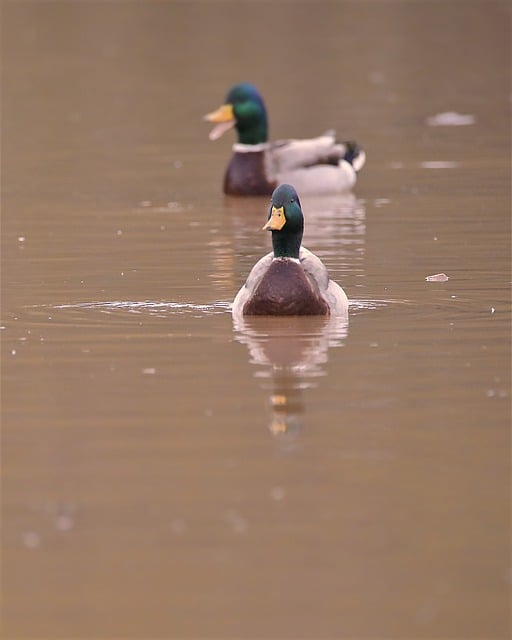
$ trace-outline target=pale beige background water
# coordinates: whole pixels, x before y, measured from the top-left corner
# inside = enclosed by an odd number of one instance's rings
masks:
[[[2,2],[2,617],[4,638],[430,638],[510,638],[510,12],[506,1],[176,2],[43,2]],[[369,157],[352,199],[304,199],[307,246],[322,258],[353,302],[348,327],[315,321],[261,322],[234,328],[228,306],[253,263],[268,249],[269,238],[260,231],[267,199],[224,199],[220,187],[233,136],[211,144],[201,116],[220,104],[229,86],[240,79],[257,83],[267,100],[272,136],[315,135],[330,127],[363,144]],[[448,110],[475,117],[471,125],[432,127],[426,120]],[[448,273],[448,283],[425,283],[425,275]]]

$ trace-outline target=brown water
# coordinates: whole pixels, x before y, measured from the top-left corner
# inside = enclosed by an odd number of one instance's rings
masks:
[[[510,12],[506,1],[381,2],[4,2],[2,6],[3,111],[2,180],[2,569],[3,637],[7,638],[510,638]],[[368,159],[352,199],[303,199],[307,245],[323,259],[352,302],[348,326],[312,319],[286,321],[262,319],[234,328],[228,306],[253,263],[268,249],[269,237],[260,231],[267,199],[226,199],[219,191],[233,136],[211,144],[201,116],[219,104],[231,83],[245,79],[259,85],[267,100],[272,136],[315,135],[332,126],[365,146]],[[427,120],[447,110],[474,117],[472,125],[432,126]],[[425,282],[426,275],[446,272],[447,282]]]

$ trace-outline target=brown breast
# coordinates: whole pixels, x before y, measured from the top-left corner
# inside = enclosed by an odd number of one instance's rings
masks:
[[[329,315],[329,306],[312,285],[299,264],[291,260],[278,259],[273,261],[251,297],[245,305],[243,311],[243,315]]]
[[[231,159],[225,174],[224,183],[224,193],[232,195],[271,195],[278,182],[270,182],[266,179],[264,164],[264,151],[244,153],[240,152],[235,152]]]

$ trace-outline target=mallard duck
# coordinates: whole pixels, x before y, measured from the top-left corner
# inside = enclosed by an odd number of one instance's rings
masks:
[[[217,140],[228,130],[235,127],[238,134],[238,142],[233,145],[233,153],[224,177],[224,193],[235,195],[270,195],[279,183],[293,183],[301,193],[324,194],[346,192],[354,186],[357,173],[365,163],[365,153],[355,142],[336,142],[334,129],[316,138],[308,139],[292,139],[269,142],[267,136],[267,115],[265,105],[257,88],[245,82],[234,86],[229,90],[224,104],[215,111],[204,116],[205,121],[217,124],[209,134],[210,140]]]
[[[342,288],[329,278],[326,267],[316,255],[301,245],[303,236],[304,219],[298,195],[294,187],[288,184],[283,184],[276,188],[272,194],[267,221],[262,230],[271,230],[273,251],[264,256],[254,265],[245,283],[236,295],[232,307],[234,317],[258,315],[282,316],[301,315],[348,315],[348,299]]]

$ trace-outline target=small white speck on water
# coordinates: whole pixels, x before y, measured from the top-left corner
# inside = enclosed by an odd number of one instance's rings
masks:
[[[372,71],[369,75],[370,81],[374,84],[383,84],[386,82],[386,78],[384,73],[380,71],[376,70],[378,71]]]
[[[18,239],[19,242],[21,243],[25,242],[25,239],[27,239],[23,236],[19,236]]]
[[[144,200],[144,201],[139,202],[139,206],[142,207],[150,207],[152,203],[148,200]]]
[[[184,519],[180,517],[178,517],[173,519],[170,526],[172,531],[177,534],[182,534],[186,532],[187,528],[187,527],[186,523]]]
[[[491,310],[491,314],[495,313],[495,308],[493,307],[491,307],[490,312]]]
[[[275,501],[281,501],[285,498],[286,492],[284,488],[279,486],[277,486],[272,488],[270,492],[271,498]]]
[[[242,534],[246,532],[248,528],[248,524],[246,520],[236,511],[231,509],[226,512],[226,520],[229,526],[230,525],[234,532],[238,534]]]
[[[373,348],[380,346],[378,342],[371,342],[370,344],[369,342],[369,346]]]
[[[11,355],[14,355],[12,356],[16,355],[16,350],[14,349],[11,350]]]
[[[66,514],[60,514],[55,517],[54,524],[56,530],[63,532],[69,531],[73,528],[74,524],[73,518]]]
[[[452,299],[456,299],[458,297],[456,295],[452,295],[450,296]]]
[[[438,239],[437,235],[436,237],[435,235],[433,238],[434,241],[437,241]]]
[[[48,316],[48,320],[52,320],[52,316]]]
[[[22,541],[24,546],[29,549],[34,549],[39,547],[41,543],[41,539],[40,535],[36,532],[32,531],[27,531],[22,533]]]
[[[82,280],[81,279],[80,284],[84,284],[84,281]]]
[[[121,236],[123,233],[124,232],[120,229],[119,228],[116,232],[117,237],[118,236]]]
[[[121,274],[119,275],[124,276],[124,272],[123,271],[119,273]]]

